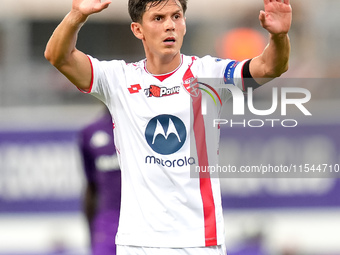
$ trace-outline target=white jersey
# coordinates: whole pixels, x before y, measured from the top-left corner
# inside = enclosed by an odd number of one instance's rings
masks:
[[[219,179],[200,174],[200,178],[191,178],[190,173],[192,167],[214,165],[218,164],[218,150],[219,128],[213,126],[211,120],[218,117],[221,105],[216,105],[214,114],[202,116],[201,112],[202,92],[190,83],[195,78],[215,78],[224,79],[241,78],[242,69],[245,62],[239,62],[218,59],[207,56],[203,58],[191,57],[182,55],[181,65],[171,74],[155,76],[147,72],[145,59],[137,63],[128,64],[123,61],[99,61],[89,56],[93,70],[93,80],[90,92],[105,103],[111,112],[114,122],[115,144],[119,157],[122,174],[122,188],[121,211],[116,243],[122,245],[157,247],[198,247],[224,244],[224,228]],[[228,90],[218,91],[223,102],[229,97]],[[238,87],[243,88],[242,79],[235,79]]]

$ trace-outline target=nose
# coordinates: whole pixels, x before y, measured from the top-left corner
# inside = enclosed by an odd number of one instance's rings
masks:
[[[165,25],[165,30],[168,31],[173,31],[175,28],[175,22],[171,19],[173,18],[168,18],[167,20],[166,18]]]

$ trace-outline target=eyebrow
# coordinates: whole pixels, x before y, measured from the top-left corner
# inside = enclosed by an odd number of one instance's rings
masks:
[[[167,14],[168,13],[162,13],[161,10],[160,11],[156,11],[153,13],[151,14],[154,16],[163,16]],[[183,10],[180,8],[179,8],[175,11],[171,12],[172,16],[174,14],[183,13]]]

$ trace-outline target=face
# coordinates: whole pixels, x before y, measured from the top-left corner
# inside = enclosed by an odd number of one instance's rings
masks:
[[[156,6],[151,7],[147,7],[141,23],[132,23],[132,30],[137,38],[142,40],[147,58],[163,57],[179,55],[186,29],[185,19],[181,5],[177,0],[170,0],[164,4],[162,3]]]

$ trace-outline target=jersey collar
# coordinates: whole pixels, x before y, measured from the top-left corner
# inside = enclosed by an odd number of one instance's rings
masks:
[[[171,76],[182,66],[183,60],[183,55],[181,55],[181,60],[180,64],[175,70],[165,74],[155,75],[149,72],[146,67],[146,58],[144,61],[144,69],[146,72],[147,73],[151,75],[156,78],[162,82],[166,79]]]

